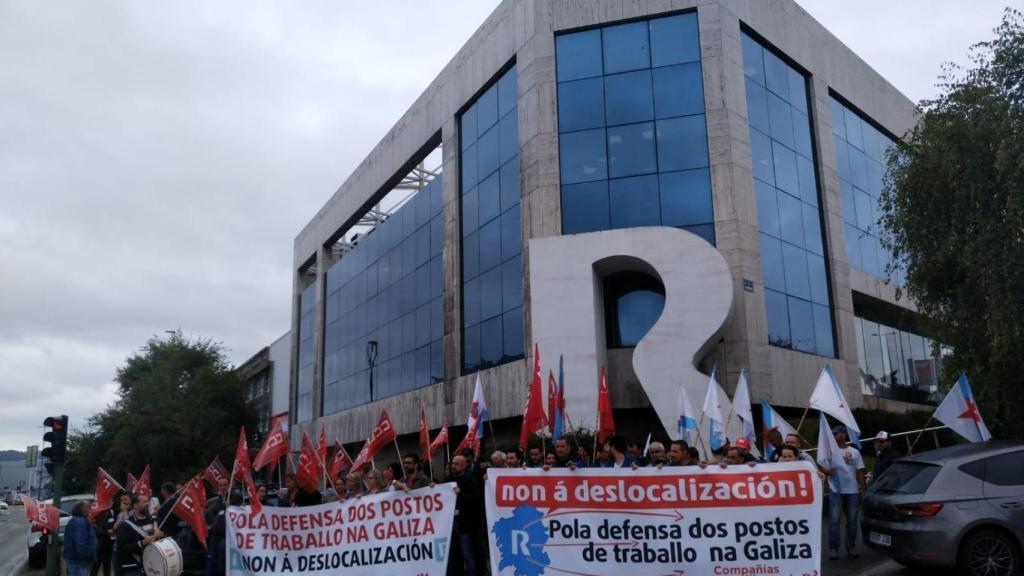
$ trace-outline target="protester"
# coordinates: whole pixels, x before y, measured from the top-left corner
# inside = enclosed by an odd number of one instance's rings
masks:
[[[499,450],[495,450],[490,457],[490,464],[492,468],[506,468],[507,462],[507,457],[505,452]]]
[[[830,559],[838,560],[841,536],[840,529],[841,514],[846,514],[846,545],[847,555],[854,558],[859,557],[856,547],[860,498],[865,489],[865,467],[860,451],[849,445],[846,427],[839,424],[833,428],[832,432],[839,447],[839,454],[833,455],[832,462],[834,468],[824,471],[829,477],[829,549]]]
[[[204,516],[208,526],[212,525],[218,513],[226,507],[227,499],[227,493],[230,487],[230,484],[227,478],[220,478],[217,483],[217,491],[216,495],[208,499],[204,510]]]
[[[629,467],[636,468],[638,465],[634,456],[626,453],[627,449],[626,441],[620,436],[616,435],[612,435],[604,442],[604,451],[610,454],[609,461],[602,467],[621,468]]]
[[[547,451],[544,456],[544,462],[543,469],[549,469],[556,466],[557,462],[557,457],[553,451]]]
[[[371,469],[363,475],[363,483],[365,487],[364,495],[371,495],[380,493],[385,491],[385,484],[383,476],[381,472],[376,470]]]
[[[573,440],[575,439],[569,435],[563,435],[555,441],[555,451],[554,449],[555,462],[554,467],[575,469],[583,467],[583,462],[574,457]]]
[[[768,442],[771,446],[771,450],[766,447],[766,453],[771,452],[771,461],[778,461],[779,457],[779,450],[784,444],[782,435],[777,428],[772,428],[767,435]]]
[[[72,516],[65,528],[63,543],[64,556],[69,576],[88,576],[96,560],[97,552],[97,538],[94,530],[88,519],[89,510],[91,503],[85,499],[75,503],[72,509]]]
[[[801,451],[796,447],[786,444],[779,449],[779,462],[794,462],[799,461]]]
[[[659,441],[652,441],[648,448],[650,465],[657,466],[662,466],[669,462],[666,450],[663,444]]]
[[[592,465],[592,456],[589,448],[585,445],[581,443],[577,448],[577,458],[584,468]]]
[[[93,564],[90,576],[97,576],[102,567],[103,572],[103,576],[110,576],[113,553],[113,544],[114,526],[116,519],[116,515],[113,510],[106,510],[95,517],[93,521],[95,531],[97,539],[97,547],[96,562]]]
[[[879,431],[874,438],[875,456],[875,463],[872,478],[877,479],[890,467],[895,460],[903,456],[899,451],[892,447],[888,432],[884,431]]]
[[[113,527],[111,551],[111,562],[115,576],[122,576],[121,571],[121,563],[119,557],[119,548],[116,537],[117,532],[120,525],[128,516],[131,512],[131,498],[129,494],[124,493],[119,496],[118,503],[118,510],[116,514]]]
[[[809,454],[801,449],[801,439],[797,434],[791,433],[785,436],[785,442],[784,446],[788,446],[796,449],[799,460],[805,461],[813,463],[817,468],[817,464],[814,458]]]
[[[744,463],[756,462],[757,458],[750,454],[750,450],[751,446],[749,440],[745,437],[740,437],[735,440],[735,447],[738,451]]]
[[[539,468],[543,467],[545,460],[544,454],[541,448],[536,446],[529,448],[528,453],[529,458],[527,463],[527,467],[532,468]]]
[[[681,439],[671,442],[667,456],[667,464],[671,466],[684,466],[693,465],[694,463],[690,456],[688,444]]]
[[[483,500],[482,487],[474,477],[467,471],[469,464],[465,456],[460,454],[453,458],[451,464],[452,477],[448,480],[455,482],[457,490],[456,508],[453,528],[455,539],[459,546],[452,546],[452,557],[448,567],[448,574],[454,576],[460,574],[474,576],[478,575],[477,552],[479,546],[476,541],[480,537],[483,518]],[[464,568],[460,573],[459,567]]]
[[[290,504],[294,507],[303,507],[317,505],[323,503],[323,498],[321,494],[318,490],[310,490],[304,487],[299,486],[296,484],[293,492],[290,488],[289,493]]]
[[[170,537],[176,537],[179,533],[181,529],[179,520],[170,513],[177,502],[177,497],[175,488],[173,483],[166,482],[161,485],[160,492],[164,501],[157,510],[156,519],[157,523],[161,526],[163,531]]]
[[[429,486],[433,482],[423,473],[422,466],[422,461],[418,453],[412,452],[403,456],[402,462],[406,479],[406,483],[410,489],[416,489]]]
[[[518,448],[512,448],[505,451],[506,455],[506,466],[509,468],[520,468],[524,466],[523,457],[523,451]]]
[[[208,546],[206,576],[224,576],[226,572],[226,508],[221,508],[210,528],[208,539]],[[241,494],[237,493],[232,493],[226,502],[232,506],[241,506],[243,502]]]
[[[268,506],[268,487],[264,484],[259,484],[256,489],[257,499],[261,506]]]
[[[148,510],[148,499],[133,494],[129,496],[131,510],[118,526],[116,534],[116,543],[121,572],[122,576],[139,576],[143,575],[142,562],[142,552],[144,547],[158,540],[164,536],[157,527]]]
[[[352,472],[345,478],[345,489],[343,493],[339,495],[339,499],[342,500],[361,497],[364,493],[362,479],[362,474],[356,472]]]
[[[385,488],[385,490],[394,490],[396,483],[401,483],[404,478],[404,469],[401,463],[397,462],[391,462],[382,471],[383,482],[382,484]]]

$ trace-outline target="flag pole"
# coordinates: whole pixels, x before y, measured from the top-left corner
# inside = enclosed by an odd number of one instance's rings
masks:
[[[803,423],[810,409],[810,405],[808,404],[803,413],[796,429],[797,434],[803,441],[803,437],[799,434]]]
[[[698,423],[697,430],[697,438],[700,445],[704,450],[706,456],[711,455],[704,443],[703,439],[701,435],[701,431],[703,423],[704,415],[703,410]]]
[[[402,463],[403,458],[398,445],[397,440],[397,435],[393,440],[395,448],[399,458],[399,463]],[[406,479],[406,474],[404,464],[402,466],[403,479]]]
[[[158,533],[169,517],[173,515],[173,505],[170,511],[169,509],[168,513],[157,527]],[[167,499],[168,501],[176,496],[185,489],[186,486],[189,486],[191,479],[187,483],[183,484],[182,487],[178,489]],[[227,506],[227,503],[224,504]]]
[[[912,455],[914,447],[920,438],[923,434],[924,430],[928,428],[933,419],[933,416],[930,416],[926,422],[924,426],[918,433],[908,448],[907,456]]]

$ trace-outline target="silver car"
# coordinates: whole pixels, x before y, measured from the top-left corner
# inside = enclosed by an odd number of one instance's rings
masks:
[[[955,566],[957,574],[995,576],[1021,574],[1024,545],[1024,441],[989,441],[981,443],[959,445],[916,454],[898,460],[871,485],[863,501],[861,525],[865,544],[907,566]]]

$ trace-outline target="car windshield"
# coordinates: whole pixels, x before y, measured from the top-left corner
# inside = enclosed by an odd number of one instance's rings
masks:
[[[874,489],[879,492],[905,494],[923,494],[935,478],[940,469],[939,465],[916,462],[896,462],[874,482]]]

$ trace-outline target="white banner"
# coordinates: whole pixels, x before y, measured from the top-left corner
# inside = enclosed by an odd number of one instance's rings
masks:
[[[813,575],[820,574],[821,484],[812,464],[801,462],[730,466],[724,470],[718,466],[623,469],[489,470],[485,491],[492,575],[533,576],[549,574],[657,576],[678,574],[737,575]]]
[[[445,575],[456,500],[453,483],[407,492],[398,491],[314,506],[293,508],[263,507],[261,514],[251,515],[249,508],[230,507],[227,512],[227,576],[283,575],[294,574],[325,576],[340,573],[355,575]]]

